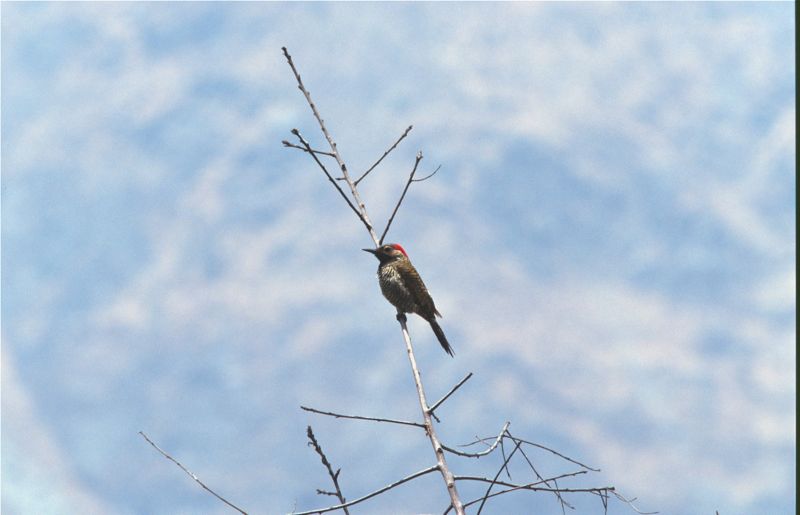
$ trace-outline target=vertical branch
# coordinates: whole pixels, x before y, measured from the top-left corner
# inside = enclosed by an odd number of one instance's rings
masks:
[[[431,411],[426,401],[420,375],[413,352],[410,336],[406,324],[406,316],[398,312],[398,319],[407,349],[416,385],[425,428],[437,458],[437,468],[443,476],[452,505],[458,515],[464,515],[464,509],[456,489],[454,477],[447,466],[442,446],[437,437],[433,425]],[[342,172],[342,179],[347,183],[357,207],[359,217],[366,227],[376,246],[380,246],[380,241],[367,214],[365,205],[360,196],[356,185],[349,175],[347,168],[338,151],[336,144],[327,129],[324,122],[303,83],[300,76],[286,47],[282,47],[283,53],[298,83],[298,87],[305,97],[321,129]],[[310,145],[303,144],[307,151],[316,159]],[[413,173],[403,193],[404,195],[413,179]],[[415,166],[415,170],[422,157],[419,153]]]
[[[356,203],[362,219],[367,227],[370,234],[377,247],[379,240],[374,230],[366,211],[364,202],[362,200],[355,184],[349,176],[347,168],[338,151],[337,145],[329,133],[309,93],[306,89],[286,47],[281,48],[292,70],[298,84],[298,87],[305,97],[325,137],[328,142],[334,157],[338,164],[343,176],[351,191],[352,196]]]
[[[437,436],[434,428],[430,409],[427,403],[419,370],[416,362],[410,337],[407,327],[405,314],[398,313],[397,318],[400,324],[414,378],[426,430],[434,450],[437,460],[437,466],[444,480],[451,500],[451,504],[458,515],[464,515],[464,508],[457,491],[454,477],[448,468],[444,453],[444,449]]]

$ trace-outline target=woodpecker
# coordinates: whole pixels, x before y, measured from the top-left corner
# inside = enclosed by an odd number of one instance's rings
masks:
[[[372,254],[380,261],[377,273],[381,290],[384,297],[397,309],[399,317],[405,313],[415,313],[430,323],[434,333],[442,347],[451,356],[455,355],[435,317],[441,317],[434,304],[433,300],[419,274],[411,263],[405,250],[400,244],[394,243],[383,245],[375,249],[361,249]]]

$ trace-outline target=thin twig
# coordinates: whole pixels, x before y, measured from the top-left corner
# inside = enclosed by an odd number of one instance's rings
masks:
[[[637,500],[635,497],[630,499],[624,497],[613,489],[609,491],[619,500],[627,504],[635,511],[641,515],[655,515],[659,513],[658,511],[648,512],[644,512],[639,510],[633,503],[633,501]]]
[[[588,493],[597,494],[598,492],[605,491],[613,492],[616,489],[612,486],[604,487],[578,488],[559,488],[541,487],[525,485],[518,485],[500,480],[494,481],[488,478],[473,476],[455,476],[456,481],[474,481],[490,483],[494,482],[497,485],[533,491],[550,492],[556,491],[564,493]],[[530,485],[538,484],[542,482],[538,482],[536,483],[531,483]]]
[[[282,47],[283,53],[294,74],[300,90],[303,94],[326,139],[337,162],[344,179],[350,188],[352,197],[358,206],[359,217],[366,227],[376,245],[379,246],[379,240],[375,233],[371,222],[368,216],[363,202],[360,197],[357,187],[350,178],[345,164],[338,151],[337,145],[330,135],[324,122],[316,108],[310,94],[306,89],[289,53],[286,47]]]
[[[521,442],[517,442],[517,443],[514,449],[508,456],[504,461],[502,465],[489,485],[478,508],[477,515],[480,515],[493,486],[495,485],[500,475],[504,469],[506,469],[508,463],[513,456],[516,451],[520,448]]]
[[[440,164],[433,172],[426,176],[421,178],[414,179],[410,182],[422,182],[427,180],[434,176],[441,168]]]
[[[139,434],[163,456],[173,462],[204,489],[209,492],[227,505],[244,515],[248,515],[245,511],[230,502],[218,494],[202,482],[195,474],[190,471],[174,458],[163,450],[149,438],[146,434],[139,430]]]
[[[325,174],[330,182],[333,184],[344,200],[366,227],[370,230],[371,226],[364,216],[353,204],[342,189],[338,185],[327,169],[318,158],[315,152],[313,152],[309,144],[303,137],[297,129],[292,129],[291,132],[299,139],[301,143]]]
[[[330,157],[334,157],[334,154],[328,152],[315,149],[308,149],[302,146],[297,145],[290,142],[286,140],[283,140],[282,143],[285,147],[295,148],[303,151],[304,152],[309,152],[311,153],[325,155]]]
[[[341,469],[339,469],[334,473],[332,467],[313,433],[310,424],[307,428],[307,435],[310,441],[309,443],[314,449],[320,457],[323,465],[325,466],[331,478],[335,488],[335,492],[328,492],[317,490],[318,493],[328,495],[333,495],[337,497],[341,504],[346,504],[347,501],[342,492],[338,480]],[[350,515],[347,507],[342,507],[343,510],[346,515]]]
[[[406,137],[413,127],[410,125],[392,146],[386,151],[384,153],[365,173],[353,182],[357,186],[373,169],[377,167],[384,158],[395,149],[400,142]]]
[[[533,483],[510,488],[492,493],[487,497],[489,498],[524,489],[529,489],[534,486],[542,483],[547,484],[551,481],[555,482],[557,479],[562,478],[570,477],[587,473],[588,471],[583,470],[575,472],[563,474],[558,476]],[[465,507],[472,505],[482,500],[482,497],[469,502],[465,503]]]
[[[513,437],[514,439],[526,444],[533,446],[549,452],[581,467],[594,472],[600,472],[601,469],[591,467],[545,446],[524,439]],[[481,443],[485,443],[494,439],[496,437],[489,437],[485,438],[479,438],[472,442],[462,445],[462,447],[467,447]],[[510,433],[508,437],[511,437]]]
[[[508,461],[506,457],[505,449],[503,440],[501,440],[500,445],[501,454],[504,460],[505,460],[503,466],[499,471],[505,470],[509,481],[512,481],[512,478],[507,466]],[[521,443],[516,442],[516,447],[512,453],[512,454],[518,450]],[[510,459],[510,456],[507,458]]]
[[[402,425],[406,425],[418,427],[424,429],[426,425],[415,422],[392,419],[351,415],[347,415],[323,411],[303,406],[300,406],[303,410],[323,415],[331,416],[337,418],[341,418],[372,421],[391,423]]]
[[[420,161],[424,158],[421,151],[417,153],[417,154],[413,168],[409,176],[409,178],[397,203],[378,242],[378,246],[382,245],[385,237],[404,198],[412,182]]]
[[[318,514],[336,510],[355,505],[378,495],[386,491],[419,477],[435,471],[439,469],[438,465],[434,465],[410,475],[404,478],[352,501],[338,505],[300,512],[292,512],[292,515],[307,515]]]
[[[433,412],[444,402],[459,388],[468,380],[473,376],[473,372],[471,372],[457,384],[446,394],[436,402],[429,408],[429,412]]]
[[[586,474],[590,471],[581,470],[544,479],[534,482],[520,485],[516,485],[500,481],[495,481],[495,484],[509,487],[508,489],[492,493],[487,497],[489,498],[515,491],[522,490],[530,490],[535,491],[542,490],[536,486],[560,479]],[[490,479],[481,477],[471,476],[457,476],[456,480],[467,480],[485,482],[493,482]],[[481,497],[464,504],[465,507],[475,504],[481,501],[484,497]],[[442,513],[445,515],[453,508],[449,507]],[[591,494],[597,494],[593,490]]]
[[[543,476],[540,474],[529,457],[527,455],[524,450],[525,449],[520,448],[520,451],[526,461],[537,478],[541,480],[544,480]],[[574,506],[564,500],[560,493],[556,492],[555,494],[560,503],[561,503],[562,515],[566,515],[565,507],[569,507],[570,509],[574,509]],[[558,482],[554,479],[553,481],[556,488],[558,488]],[[517,442],[517,440],[508,433],[509,438]],[[550,485],[546,482],[545,484]]]
[[[492,445],[487,449],[483,451],[476,453],[468,453],[451,448],[443,445],[444,449],[449,452],[460,456],[467,457],[479,458],[486,455],[490,454],[497,446],[501,441],[503,437],[507,434],[507,430],[511,422],[506,422]]]
[[[604,515],[607,515],[608,511],[608,507],[609,503],[608,504],[609,497],[607,492],[600,492],[598,494],[601,500],[601,502],[604,508]]]
[[[602,469],[591,467],[571,458],[543,445],[539,444],[519,438],[513,437],[509,433],[509,437],[513,439],[541,449],[551,453],[572,463],[594,472],[600,472]]]

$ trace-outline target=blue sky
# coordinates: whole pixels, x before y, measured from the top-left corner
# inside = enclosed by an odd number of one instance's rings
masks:
[[[453,445],[496,432],[506,419],[514,432],[603,469],[584,484],[613,484],[645,509],[677,514],[794,513],[796,507],[795,40],[792,3],[2,3],[2,511],[10,513],[229,513],[136,435],[141,429],[224,495],[255,513],[284,513],[325,503],[314,492],[328,482],[304,435],[309,423],[341,473],[345,494],[352,498],[432,463],[428,442],[413,431],[324,419],[300,411],[299,406],[414,419],[418,406],[392,309],[379,294],[367,233],[308,158],[279,144],[295,126],[318,147],[324,143],[279,49],[288,46],[351,171],[364,170],[412,123],[412,134],[361,187],[371,216],[382,226],[420,149],[424,173],[443,166],[433,179],[413,186],[388,238],[403,243],[434,295],[457,358],[445,357],[422,320],[410,321],[429,396],[436,399],[469,371],[476,375],[442,412],[441,437]],[[425,478],[365,507],[365,513],[440,513],[447,501],[439,479]],[[552,497],[516,494],[495,507],[498,513],[560,513]],[[600,502],[577,498],[578,513],[601,513]],[[483,460],[477,466],[490,476],[500,463]],[[456,472],[477,467],[454,459]],[[612,513],[632,513],[625,506],[612,504]]]

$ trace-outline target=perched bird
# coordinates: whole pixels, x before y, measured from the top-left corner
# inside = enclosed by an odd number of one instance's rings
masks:
[[[415,313],[429,322],[442,348],[451,356],[455,355],[435,317],[442,315],[437,311],[433,300],[419,274],[410,261],[406,252],[400,244],[394,243],[383,245],[375,249],[361,249],[372,254],[380,261],[377,273],[382,294],[398,311],[398,316],[407,313]]]

